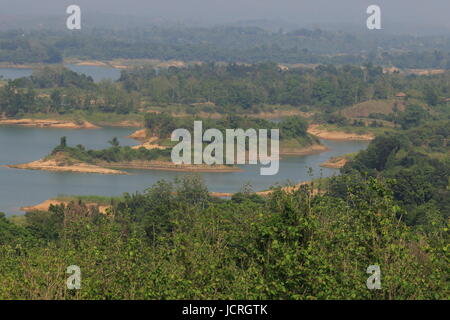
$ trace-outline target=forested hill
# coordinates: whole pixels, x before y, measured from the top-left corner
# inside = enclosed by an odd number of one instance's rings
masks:
[[[175,59],[185,61],[215,61],[255,63],[269,60],[281,63],[305,63],[312,64],[325,63],[340,64],[351,63],[359,64],[370,62],[386,66],[394,66],[402,68],[450,68],[450,42],[448,37],[440,36],[415,37],[411,36],[395,36],[386,34],[362,33],[355,34],[332,31],[300,29],[290,32],[272,32],[255,27],[212,27],[208,28],[190,27],[158,27],[154,26],[140,29],[118,30],[85,30],[79,33],[64,31],[5,31],[0,33],[0,62],[16,63],[20,64],[37,62],[52,63],[59,63],[65,58],[108,60],[120,58],[129,59],[155,59],[166,60]]]
[[[407,208],[408,212],[404,219],[408,224],[430,229],[437,225],[444,226],[450,217],[450,121],[431,122],[424,125],[401,133],[389,134],[377,137],[369,146],[367,150],[360,152],[353,161],[346,164],[342,171],[343,175],[334,179],[336,183],[332,189],[334,193],[346,197],[340,188],[345,184],[357,185],[365,176],[382,177],[389,180],[395,198],[401,206]]]

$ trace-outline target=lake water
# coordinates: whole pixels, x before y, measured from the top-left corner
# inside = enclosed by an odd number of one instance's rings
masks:
[[[15,214],[21,214],[20,207],[37,204],[45,200],[62,194],[69,195],[94,195],[117,196],[125,192],[143,191],[161,179],[172,180],[187,173],[143,170],[128,170],[132,175],[110,175],[52,172],[14,169],[0,166],[0,210],[8,215]],[[31,128],[12,126],[0,126],[0,165],[24,163],[40,159],[48,154],[59,142],[60,137],[66,136],[69,145],[83,144],[88,148],[100,149],[108,146],[107,141],[114,137],[118,137],[122,145],[137,145],[136,141],[125,137],[135,130],[131,128],[104,128],[92,130],[79,130]],[[238,192],[246,182],[250,182],[255,191],[264,190],[277,183],[284,183],[288,181],[296,183],[320,176],[327,177],[338,173],[337,169],[321,168],[320,164],[331,157],[356,151],[367,148],[368,143],[363,141],[322,141],[332,150],[315,155],[283,157],[280,162],[280,169],[277,175],[271,176],[261,176],[259,173],[260,165],[243,165],[244,172],[228,173],[200,173],[211,191],[220,192]],[[308,168],[313,168],[313,178],[308,173]]]
[[[31,69],[27,69],[9,68],[0,68],[0,79],[8,80],[12,80],[23,77],[27,77],[31,75],[33,70]]]
[[[102,80],[108,80],[115,81],[120,78],[121,70],[114,68],[109,67],[87,66],[82,66],[71,64],[64,65],[69,69],[78,73],[82,73],[92,77],[95,82],[98,82]],[[12,80],[23,77],[27,77],[31,75],[33,71],[32,69],[26,69],[4,68],[0,68],[0,78],[3,77],[3,79],[10,79]]]

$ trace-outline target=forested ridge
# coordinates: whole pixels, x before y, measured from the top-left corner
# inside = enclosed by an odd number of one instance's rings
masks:
[[[208,28],[175,26],[169,27],[154,26],[154,27],[111,30],[101,29],[88,29],[79,34],[67,31],[29,30],[8,30],[0,33],[0,62],[21,64],[28,63],[60,63],[65,58],[74,58],[103,60],[122,59],[158,59],[163,60],[240,62],[253,63],[265,61],[275,61],[279,63],[338,64],[360,64],[369,62],[386,66],[395,66],[401,68],[450,68],[450,42],[447,36],[426,36],[418,37],[402,35],[376,34],[366,32],[354,33],[316,29],[301,29],[285,32],[281,30],[275,32],[256,27],[217,26]]]

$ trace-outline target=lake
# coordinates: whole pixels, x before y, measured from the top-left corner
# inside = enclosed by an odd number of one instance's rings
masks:
[[[92,77],[95,82],[98,82],[102,80],[108,80],[115,81],[120,78],[121,70],[114,68],[109,67],[93,66],[83,66],[71,64],[64,65],[69,69],[78,73],[82,73]],[[32,69],[0,68],[0,78],[3,77],[3,79],[10,79],[12,80],[23,77],[27,77],[31,75],[33,71]]]
[[[0,166],[0,210],[8,215],[15,214],[21,214],[20,207],[36,204],[48,199],[62,194],[69,195],[94,195],[117,196],[125,192],[143,191],[161,179],[171,180],[188,173],[142,170],[127,170],[131,175],[102,175],[98,174],[66,173],[14,169]],[[284,156],[280,161],[280,169],[277,175],[271,176],[263,176],[259,174],[260,165],[241,165],[245,172],[221,173],[200,173],[210,190],[216,192],[238,192],[244,184],[250,183],[255,191],[264,190],[277,183],[284,183],[288,181],[295,183],[322,176],[326,177],[338,174],[338,169],[320,168],[320,164],[331,157],[361,150],[367,148],[368,142],[364,141],[327,141],[322,142],[332,150],[318,154],[303,156]],[[0,126],[0,165],[24,163],[40,159],[45,156],[59,143],[60,137],[66,136],[69,145],[83,144],[88,148],[93,148],[97,149],[109,146],[108,141],[114,137],[118,137],[122,145],[136,145],[137,141],[125,138],[136,129],[128,128],[107,127],[93,130],[77,130],[21,127],[15,126]],[[308,174],[308,168],[313,168],[313,177]]]

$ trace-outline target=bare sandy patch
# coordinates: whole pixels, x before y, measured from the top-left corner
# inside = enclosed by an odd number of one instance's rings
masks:
[[[319,165],[322,167],[333,168],[338,169],[343,168],[348,161],[349,160],[343,157],[333,157]]]
[[[158,149],[161,150],[167,149],[169,147],[159,145],[156,143],[155,142],[159,139],[156,137],[153,137],[149,138],[141,144],[136,146],[133,146],[132,149],[137,149],[144,148],[148,150]]]
[[[76,65],[83,66],[92,66],[102,67],[106,67],[110,66],[106,63],[101,61],[79,61],[81,62],[77,62]]]
[[[111,174],[122,175],[127,173],[119,170],[104,168],[99,166],[81,162],[77,162],[71,163],[66,160],[61,161],[56,158],[49,159],[43,159],[28,163],[23,164],[11,165],[7,165],[7,167],[19,169],[38,170],[50,171],[55,172],[65,172],[86,173],[107,174]]]
[[[287,192],[292,192],[297,190],[302,186],[311,184],[311,181],[306,181],[297,184],[293,186],[290,186],[282,187],[281,190]],[[211,192],[210,195],[214,197],[232,197],[235,193],[215,192]],[[262,196],[268,196],[274,192],[275,190],[271,189],[273,190],[267,190],[255,192],[255,194]],[[317,189],[313,189],[313,194],[317,194],[319,193]]]
[[[332,131],[324,129],[318,124],[311,124],[308,129],[307,132],[320,138],[328,140],[372,140],[376,137],[370,133],[364,134],[350,133],[342,131]]]
[[[41,119],[0,119],[0,125],[14,125],[31,127],[46,128],[51,128],[74,129],[95,129],[99,127],[91,123],[86,121],[82,121],[78,122],[61,120]]]
[[[147,139],[147,130],[145,129],[140,129],[136,131],[128,136],[127,138],[135,139],[141,141],[143,141]]]
[[[329,149],[329,148],[323,145],[317,144],[315,144],[310,146],[302,148],[285,148],[281,147],[280,150],[280,155],[290,155],[294,156],[294,155],[298,156],[315,154],[330,150]]]
[[[67,205],[71,202],[67,201],[62,201],[51,199],[43,201],[43,202],[33,206],[28,206],[20,208],[20,210],[25,212],[44,211],[48,211],[51,205],[55,206],[65,204],[63,205]],[[89,208],[98,208],[99,212],[105,214],[107,213],[107,209],[111,208],[109,207],[111,206],[105,206],[99,205],[95,203],[85,203],[85,205]]]

